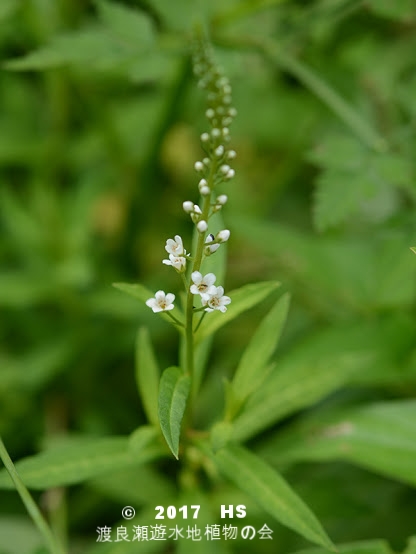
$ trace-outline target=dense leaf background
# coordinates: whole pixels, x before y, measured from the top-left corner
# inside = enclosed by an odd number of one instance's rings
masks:
[[[228,250],[226,291],[263,281],[283,283],[278,292],[258,295],[262,303],[225,325],[213,316],[214,346],[197,406],[196,425],[201,430],[220,419],[224,403],[223,379],[231,383],[246,345],[283,290],[291,293],[289,316],[269,372],[262,359],[258,386],[228,432],[284,474],[344,554],[414,553],[416,532],[416,258],[409,248],[416,244],[416,59],[416,5],[410,0],[208,1],[134,0],[2,0],[0,7],[0,266],[0,431],[14,461],[46,451],[21,465],[21,473],[58,533],[76,552],[129,554],[138,545],[96,545],[96,526],[122,524],[121,507],[133,504],[140,513],[139,525],[154,524],[155,505],[199,503],[206,508],[204,523],[215,523],[220,504],[246,504],[251,523],[273,527],[274,541],[220,541],[214,547],[225,552],[286,553],[310,548],[308,542],[269,518],[264,509],[217,474],[212,484],[204,476],[180,471],[182,461],[162,461],[150,429],[135,430],[158,416],[154,402],[140,403],[149,378],[149,398],[156,399],[155,372],[178,363],[176,332],[143,304],[112,287],[112,282],[139,282],[151,291],[180,289],[176,275],[161,263],[166,239],[179,233],[189,245],[193,228],[180,207],[185,199],[197,200],[194,161],[200,158],[199,135],[204,129],[204,95],[195,87],[188,54],[194,20],[202,21],[214,45],[215,54],[231,79],[238,116],[231,132],[237,153],[236,176],[227,186],[229,201],[222,214],[231,235]],[[33,554],[42,552],[40,538],[3,472],[0,476],[0,554]],[[218,465],[240,464],[237,446],[220,452]],[[181,542],[177,552],[211,552],[211,544]],[[170,552],[168,544],[149,541],[146,552]],[[248,392],[252,369],[246,362],[239,376]],[[148,375],[135,383],[135,362],[146,364]],[[273,337],[265,337],[265,348],[272,350]]]

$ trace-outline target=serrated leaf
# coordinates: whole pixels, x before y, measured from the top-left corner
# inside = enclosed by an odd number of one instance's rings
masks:
[[[288,435],[284,438],[285,446],[282,450],[282,463],[297,461],[316,461],[339,460],[349,461],[366,468],[416,486],[416,400],[408,400],[381,403],[319,415],[288,431]],[[278,438],[268,449],[280,448]]]
[[[281,475],[258,457],[242,447],[234,445],[221,449],[213,458],[221,473],[242,490],[254,498],[263,509],[279,521],[313,542],[334,551],[334,547],[318,520],[309,508],[291,488]]]
[[[191,383],[189,375],[185,375],[179,367],[170,367],[163,372],[160,382],[159,393],[158,414],[162,431],[168,445],[175,457],[178,459],[180,431],[183,416],[185,411]]]
[[[157,404],[158,406],[158,396],[160,376],[160,372],[153,349],[149,333],[146,327],[141,327],[138,332],[136,340],[135,375],[139,393],[143,406],[145,412],[150,423],[158,426],[159,422]]]
[[[129,449],[129,437],[112,437],[99,439],[86,439],[82,441],[55,447],[17,462],[16,468],[26,486],[33,489],[41,490],[53,487],[78,483],[102,474],[117,471],[124,467],[131,467],[155,459],[167,453],[162,446],[155,443],[147,445],[141,452],[132,453]],[[7,489],[13,489],[13,484],[8,474],[4,468],[0,473],[0,488]]]
[[[269,361],[278,344],[287,315],[289,306],[289,295],[285,294],[276,302],[274,306],[262,321],[248,345],[243,354],[231,384],[233,389],[235,398],[239,400],[240,405],[261,385],[267,376],[270,369]]]
[[[88,65],[89,70],[96,68],[101,70],[118,66],[122,63],[135,59],[147,51],[153,42],[154,36],[150,18],[137,10],[111,2],[102,0],[97,3],[100,20],[82,28],[57,35],[52,39],[50,43],[22,58],[5,62],[4,67],[11,70],[39,70],[71,64]]]
[[[136,46],[149,46],[153,44],[155,36],[152,21],[147,14],[136,9],[133,9],[125,5],[105,0],[97,0],[97,5],[99,17],[101,21],[109,31],[127,43]]]
[[[316,187],[314,209],[314,221],[317,229],[321,231],[344,222],[350,216],[357,211],[363,201],[373,198],[377,191],[377,185],[369,179],[365,173],[356,172],[352,173],[329,169],[323,172],[316,180]]]
[[[269,281],[253,284],[249,284],[227,294],[231,297],[232,302],[228,307],[226,313],[221,313],[218,311],[213,312],[208,315],[196,335],[196,341],[198,342],[211,335],[223,326],[245,311],[259,303],[281,285],[278,281]]]

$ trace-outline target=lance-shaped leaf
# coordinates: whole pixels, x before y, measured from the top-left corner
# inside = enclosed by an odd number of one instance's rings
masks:
[[[342,386],[361,368],[368,358],[367,352],[357,352],[326,356],[319,360],[299,358],[282,360],[270,376],[256,392],[249,398],[242,411],[235,420],[233,436],[234,440],[244,441],[285,417],[320,400]]]
[[[283,524],[292,529],[311,541],[334,551],[334,547],[318,520],[309,508],[284,480],[282,476],[261,459],[241,446],[233,445],[221,449],[213,458],[221,473],[241,489],[254,498],[263,509]]]
[[[305,420],[305,422],[290,428],[270,443],[263,451],[265,456],[271,459],[275,452],[281,452],[282,456],[278,461],[284,464],[300,461],[320,461],[343,460],[416,486],[416,400],[401,400],[374,404],[321,414]]]
[[[228,307],[226,312],[222,313],[218,311],[208,314],[204,322],[196,335],[197,342],[211,335],[224,325],[232,320],[239,315],[262,301],[273,291],[281,285],[278,281],[268,281],[264,282],[246,285],[236,290],[226,294],[231,297],[232,302]]]
[[[185,375],[178,367],[170,367],[164,371],[160,380],[159,397],[159,409],[158,411],[161,429],[168,445],[176,458],[178,459],[180,431],[182,421],[186,406],[186,404],[190,389],[190,379],[189,375]]]
[[[144,304],[150,298],[154,297],[154,293],[141,284],[117,283],[113,283],[113,286],[119,290],[126,293]],[[175,324],[172,320],[166,313],[160,312],[156,315],[160,316],[170,323],[175,325],[176,328],[182,332],[183,328]],[[174,311],[178,310],[180,312],[176,306]]]
[[[143,406],[149,422],[157,426],[159,422],[157,404],[158,406],[158,394],[160,374],[156,359],[147,328],[141,327],[138,332],[136,342],[135,373],[136,381]]]
[[[69,439],[63,444],[22,460],[16,463],[16,468],[27,487],[40,490],[58,486],[74,484],[114,471],[145,463],[166,454],[166,449],[155,441],[152,441],[149,434],[149,442],[142,444],[142,448],[133,452],[129,449],[129,437],[112,437],[96,439],[83,439],[79,440]],[[0,471],[0,488],[10,489],[14,487],[9,475],[5,469]]]
[[[229,416],[232,417],[251,393],[255,391],[262,383],[267,376],[272,366],[268,365],[269,360],[278,344],[284,324],[286,320],[289,304],[289,295],[285,293],[276,303],[260,324],[256,332],[250,341],[244,352],[231,384],[234,396],[237,401],[236,405],[228,407],[230,411]]]

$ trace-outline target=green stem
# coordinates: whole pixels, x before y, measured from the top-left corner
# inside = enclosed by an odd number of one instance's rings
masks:
[[[0,436],[0,457],[14,484],[16,489],[20,496],[30,516],[44,538],[45,544],[48,548],[51,554],[64,554],[64,550],[53,535],[47,523],[27,488],[26,488],[19,475],[8,453],[3,441]]]
[[[167,314],[178,326],[183,327],[183,323],[178,320],[175,316],[168,311],[166,311],[162,312]]]
[[[207,312],[205,311],[204,311],[201,317],[194,330],[194,333],[196,333],[200,326]]]
[[[182,273],[180,274],[185,288],[185,291],[188,292],[188,283],[187,281],[184,273]]]

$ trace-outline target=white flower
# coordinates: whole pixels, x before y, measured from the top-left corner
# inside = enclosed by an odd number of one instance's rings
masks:
[[[195,161],[194,167],[197,172],[199,172],[203,170],[204,168],[204,166],[202,162],[201,161],[197,161],[196,163]]]
[[[204,306],[209,306],[205,308],[205,312],[211,312],[215,310],[219,310],[223,313],[227,311],[226,305],[230,304],[231,300],[229,296],[224,296],[224,290],[222,286],[218,286],[213,288],[215,288],[215,293],[212,292],[208,299],[202,298],[202,302]]]
[[[213,273],[209,273],[203,276],[200,272],[196,271],[191,274],[191,278],[194,284],[190,288],[190,292],[195,295],[198,294],[200,295],[202,300],[208,301],[211,297],[211,295],[216,293],[217,289],[214,285],[216,277]]]
[[[227,195],[221,195],[217,197],[216,202],[220,205],[225,205],[228,199]]]
[[[180,256],[185,253],[184,252],[183,244],[182,239],[179,235],[175,235],[175,240],[169,238],[166,242],[165,250],[170,254],[174,255],[175,256]]]
[[[146,301],[146,305],[152,309],[154,313],[171,310],[174,308],[173,302],[175,298],[175,294],[169,293],[165,294],[165,291],[160,290],[155,293],[155,298],[151,298]]]
[[[181,273],[185,271],[186,267],[186,258],[182,256],[176,256],[172,254],[169,254],[169,260],[166,259],[161,262],[164,264],[173,266],[177,271]]]

